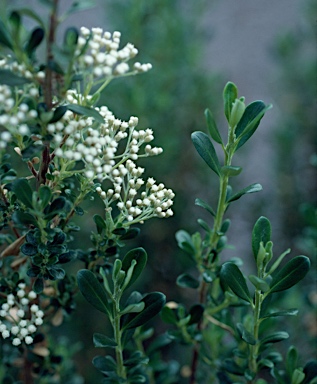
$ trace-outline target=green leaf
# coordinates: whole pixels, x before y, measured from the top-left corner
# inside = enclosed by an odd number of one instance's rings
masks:
[[[108,355],[109,356],[97,356],[93,359],[92,363],[95,367],[103,373],[107,374],[110,371],[116,371],[116,362],[112,357]]]
[[[147,322],[159,313],[165,304],[166,298],[164,294],[160,292],[153,292],[146,295],[141,301],[145,303],[145,307],[142,312],[136,313],[132,313],[122,316],[123,323],[122,324],[122,328],[127,329],[135,328],[141,326]]]
[[[104,118],[100,115],[98,111],[92,108],[90,108],[82,106],[75,104],[68,104],[67,107],[68,109],[76,114],[81,115],[88,117],[92,117],[93,118],[100,123],[104,123]]]
[[[43,29],[44,31],[45,29],[45,25],[42,18],[33,11],[31,9],[27,8],[22,8],[17,11],[22,15],[28,16],[29,17],[36,21]]]
[[[216,123],[212,114],[210,110],[208,109],[206,109],[204,113],[205,115],[208,131],[210,135],[217,143],[222,144],[222,139],[217,127]]]
[[[28,56],[31,56],[38,46],[40,45],[44,38],[45,33],[43,28],[42,28],[39,27],[34,29],[26,45],[25,50]]]
[[[21,86],[31,82],[30,81],[30,80],[23,77],[17,75],[7,69],[0,69],[0,84],[3,84],[14,87],[15,86]]]
[[[269,291],[270,287],[266,281],[262,279],[257,276],[253,275],[249,275],[248,277],[250,282],[254,285],[256,289],[260,290],[263,292],[265,292]]]
[[[259,125],[262,118],[267,110],[268,110],[273,106],[269,105],[267,106],[261,101],[255,101],[247,106],[243,115],[241,119],[237,125],[235,132],[237,139],[239,140],[237,145],[236,150],[240,148],[253,134],[256,130]]]
[[[97,214],[96,213],[93,217],[93,219],[96,225],[98,234],[101,234],[103,230],[107,228],[105,220],[99,215]]]
[[[28,213],[20,211],[15,211],[12,216],[12,219],[15,223],[23,225],[33,225],[36,227],[38,227],[38,223],[35,217],[32,215]]]
[[[38,252],[37,246],[28,243],[24,243],[21,247],[20,249],[23,254],[27,256],[33,256],[37,254]]]
[[[286,370],[289,377],[292,377],[292,374],[295,369],[296,369],[298,361],[298,353],[297,349],[293,346],[290,346],[287,352],[286,365]]]
[[[246,194],[253,193],[263,190],[261,184],[257,183],[254,183],[243,189],[229,198],[227,201],[229,203],[239,199],[241,197]]]
[[[262,216],[256,221],[252,233],[252,248],[253,254],[256,260],[259,250],[261,241],[263,243],[264,247],[269,240],[270,242],[271,234],[271,226],[270,222],[266,217]]]
[[[142,272],[147,262],[147,255],[146,251],[142,248],[137,248],[128,252],[124,257],[122,261],[122,267],[121,269],[127,273],[132,261],[135,260],[137,263],[134,267],[132,275],[129,282],[125,287],[125,289],[126,289],[132,285],[138,278]]]
[[[120,240],[127,240],[132,239],[138,236],[140,232],[140,229],[135,227],[133,228],[128,229],[126,233],[120,236]]]
[[[41,204],[43,210],[46,206],[47,206],[50,201],[52,194],[51,189],[47,186],[41,186],[38,193],[39,197],[41,201]]]
[[[272,274],[278,267],[286,255],[290,253],[290,251],[292,250],[288,249],[286,251],[281,254],[278,258],[272,265],[269,270],[266,274],[268,276]]]
[[[12,49],[12,40],[10,35],[5,25],[1,19],[0,20],[0,43],[8,48]]]
[[[188,325],[195,324],[199,323],[202,318],[204,311],[204,306],[200,304],[196,304],[192,306],[189,311],[190,319]]]
[[[177,324],[178,319],[175,310],[166,305],[165,305],[162,310],[161,313],[161,317],[164,322],[170,324]]]
[[[229,123],[230,116],[234,101],[238,98],[238,90],[235,84],[231,82],[228,82],[225,87],[223,93],[224,109],[225,115]]]
[[[309,270],[310,266],[310,261],[308,257],[304,256],[297,256],[292,259],[274,276],[272,281],[270,285],[270,289],[269,293],[277,292],[289,289],[291,287],[296,284],[302,279],[303,279]]]
[[[107,347],[114,348],[118,345],[117,344],[114,339],[102,334],[98,333],[94,333],[93,338],[94,346],[97,347]]]
[[[124,308],[124,309],[120,311],[120,314],[123,315],[129,313],[137,313],[141,312],[144,308],[145,306],[144,302],[139,302],[141,303],[130,304]]]
[[[192,256],[196,253],[194,245],[191,237],[187,232],[183,230],[178,230],[175,235],[179,248],[180,248]]]
[[[271,318],[271,317],[288,316],[296,316],[298,314],[298,310],[294,308],[295,309],[291,309],[275,312],[274,312],[261,316],[261,319]]]
[[[278,331],[280,332],[276,332],[262,339],[260,343],[261,343],[261,345],[272,343],[274,343],[282,341],[290,337],[288,333],[283,331]]]
[[[27,207],[32,209],[33,207],[32,200],[32,196],[33,192],[27,180],[22,178],[14,181],[12,185],[12,189],[13,191],[16,195],[18,199],[19,200]]]
[[[53,116],[49,122],[50,123],[54,123],[58,121],[63,117],[67,110],[67,107],[65,106],[58,106],[54,111],[54,112]]]
[[[188,274],[183,274],[179,276],[178,277],[176,281],[177,285],[184,288],[190,288],[197,289],[199,286],[199,281],[190,275]]]
[[[59,268],[55,266],[52,267],[48,269],[49,273],[50,274],[52,278],[51,280],[56,280],[63,279],[65,276],[65,270],[63,268]]]
[[[291,378],[291,384],[301,384],[305,378],[305,374],[303,372],[301,368],[298,368],[294,370],[292,375]]]
[[[219,176],[220,176],[220,166],[218,158],[216,152],[212,143],[209,138],[205,133],[201,132],[195,132],[191,134],[192,141],[198,153],[210,168]]]
[[[230,262],[226,262],[222,267],[220,272],[220,276],[236,295],[245,301],[252,302],[251,298],[245,279],[237,265]]]
[[[305,379],[303,383],[300,384],[314,384],[316,383],[317,371],[317,361],[315,360],[308,362],[305,366],[303,371],[305,374]]]
[[[88,302],[100,311],[110,316],[111,311],[110,306],[108,302],[108,297],[106,291],[95,275],[91,271],[83,269],[83,270],[78,271],[77,276],[77,280],[79,289]]]
[[[239,175],[242,171],[242,168],[238,166],[223,166],[220,171],[223,176],[231,177]]]
[[[237,328],[242,339],[247,343],[251,345],[255,345],[256,343],[256,341],[252,334],[246,329],[242,323],[238,323],[237,326]]]
[[[199,206],[203,208],[213,216],[215,217],[216,215],[214,211],[211,206],[201,199],[200,198],[196,198],[195,203],[195,205]]]

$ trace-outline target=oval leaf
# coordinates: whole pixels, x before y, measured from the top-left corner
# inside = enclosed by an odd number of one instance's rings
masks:
[[[275,312],[271,313],[261,316],[261,319],[269,318],[273,317],[288,316],[296,316],[298,314],[298,310],[294,308],[295,309],[291,309]]]
[[[303,279],[309,270],[310,266],[310,261],[308,257],[304,256],[297,256],[292,259],[274,276],[272,281],[270,285],[270,289],[269,293],[277,292],[281,291],[286,290],[296,284],[302,279]]]
[[[220,175],[220,166],[218,158],[216,152],[212,143],[209,138],[205,133],[201,132],[194,132],[191,136],[194,145],[198,153],[210,168],[218,175]]]
[[[77,274],[77,278],[78,286],[81,292],[88,302],[100,311],[110,316],[110,308],[106,291],[102,285],[91,271],[87,270],[80,270]]]
[[[195,205],[197,205],[203,208],[213,216],[215,217],[216,215],[214,211],[211,206],[201,199],[200,198],[196,198],[195,203]]]
[[[32,200],[32,196],[33,192],[27,180],[22,178],[14,181],[12,185],[12,189],[14,193],[15,193],[17,197],[23,204],[29,208],[33,208]]]
[[[135,328],[140,326],[144,324],[158,314],[161,310],[165,304],[166,298],[164,294],[160,292],[153,292],[146,295],[141,301],[145,303],[145,307],[142,312],[136,313],[131,313],[123,316],[122,319],[123,320],[122,324],[122,328],[127,329]]]
[[[270,241],[271,235],[271,226],[270,222],[266,217],[262,216],[257,220],[257,221],[254,226],[252,233],[252,249],[254,257],[257,258],[258,253],[260,246],[260,242],[262,242],[265,248],[266,242]]]
[[[222,265],[220,276],[225,282],[237,296],[246,301],[251,302],[251,298],[245,279],[240,270],[236,265],[230,262],[228,262]]]
[[[197,289],[199,286],[199,281],[190,275],[188,274],[183,274],[179,276],[178,277],[176,281],[177,285],[184,288],[190,288]]]
[[[113,348],[117,346],[117,344],[114,339],[107,336],[99,333],[95,333],[93,336],[93,340],[95,348],[96,347],[108,347]]]
[[[125,288],[126,289],[132,285],[138,278],[142,272],[147,262],[147,255],[146,251],[142,248],[137,248],[128,252],[124,257],[122,261],[122,265],[121,269],[127,273],[127,272],[131,265],[132,260],[136,260],[137,264],[135,266],[133,270],[133,273],[129,282]]]
[[[224,109],[225,115],[228,121],[229,121],[234,101],[238,98],[238,90],[235,84],[231,82],[228,82],[225,87],[223,93]]]
[[[289,334],[287,332],[279,331],[280,332],[276,332],[266,337],[261,340],[261,345],[270,343],[274,343],[279,342],[288,338],[289,338]]]
[[[222,167],[221,168],[221,174],[224,176],[230,177],[239,175],[242,171],[242,168],[238,166],[224,166]]]
[[[210,135],[217,143],[221,144],[223,143],[215,121],[213,116],[210,110],[208,109],[206,109],[204,113],[205,115],[208,131]]]

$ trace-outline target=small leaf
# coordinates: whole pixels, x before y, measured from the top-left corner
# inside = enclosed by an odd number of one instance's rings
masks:
[[[133,313],[122,316],[123,323],[122,324],[122,328],[127,329],[135,328],[140,326],[144,324],[155,316],[160,312],[164,305],[166,300],[165,295],[160,292],[153,292],[148,294],[140,301],[145,303],[145,307],[142,312],[137,313]]]
[[[145,306],[144,302],[140,302],[140,303],[131,304],[127,306],[122,310],[120,312],[121,316],[122,315],[129,313],[137,313],[141,312],[144,308]]]
[[[93,338],[94,346],[97,347],[107,347],[114,348],[118,345],[117,344],[114,339],[102,334],[98,333],[94,333]]]
[[[213,216],[215,217],[216,215],[214,211],[211,206],[206,203],[206,202],[199,198],[196,198],[195,203],[195,205],[197,205],[203,208]]]
[[[112,357],[108,355],[109,356],[97,356],[93,359],[92,363],[95,367],[103,373],[107,374],[110,371],[116,371],[116,362]]]
[[[257,192],[262,190],[262,188],[261,184],[257,183],[253,184],[250,185],[229,198],[227,201],[229,203],[233,201],[237,200],[241,197],[246,194]]]
[[[105,220],[99,215],[97,214],[96,213],[93,217],[93,219],[96,225],[98,234],[101,234],[103,230],[107,228]]]
[[[135,260],[137,263],[133,269],[133,273],[128,284],[125,286],[125,290],[126,289],[132,285],[138,278],[142,272],[147,262],[147,255],[146,251],[142,248],[137,248],[128,252],[124,257],[122,261],[122,267],[121,269],[127,273],[129,268],[130,268],[132,260]]]
[[[0,84],[3,84],[14,87],[15,86],[21,86],[31,82],[30,81],[30,80],[23,77],[17,75],[7,69],[0,69]]]
[[[97,121],[100,123],[104,123],[104,118],[100,115],[98,111],[92,108],[90,108],[82,106],[75,104],[68,104],[67,106],[68,110],[69,110],[76,114],[81,115],[88,117],[92,117]]]
[[[270,343],[274,343],[282,341],[288,338],[289,338],[289,334],[287,332],[279,331],[280,332],[276,332],[266,337],[261,340],[261,345],[267,344]]]
[[[266,217],[262,216],[256,221],[252,233],[252,248],[253,254],[256,260],[259,251],[260,245],[261,241],[262,242],[264,247],[269,240],[270,242],[271,234],[271,226],[270,222]]]
[[[59,268],[54,266],[55,267],[48,268],[49,274],[50,274],[52,278],[51,280],[55,280],[62,279],[65,277],[65,270],[63,268]]]
[[[209,138],[205,133],[201,132],[194,132],[191,136],[194,145],[198,153],[210,168],[219,176],[220,174],[220,166],[218,158],[216,152],[212,143]]]
[[[38,252],[37,246],[31,245],[33,244],[26,243],[22,245],[21,248],[20,247],[22,253],[27,256],[33,256],[37,254]]]
[[[12,216],[12,219],[15,223],[25,225],[32,225],[36,227],[38,227],[38,223],[35,217],[32,215],[28,213],[20,211],[15,211]]]
[[[203,316],[204,310],[204,306],[200,304],[196,304],[192,306],[189,311],[190,319],[188,325],[195,324],[199,323]]]
[[[212,114],[210,110],[208,109],[206,109],[204,113],[205,115],[208,131],[210,135],[217,143],[222,144],[222,139],[217,127],[216,123]]]
[[[302,368],[298,368],[294,370],[292,375],[291,378],[291,384],[301,384],[305,378],[305,374],[303,373]]]
[[[190,288],[197,289],[199,286],[199,281],[188,274],[183,274],[179,276],[178,277],[176,281],[177,285],[184,288]]]
[[[12,42],[11,37],[5,25],[1,19],[0,20],[0,43],[8,48],[12,49]]]
[[[296,309],[287,309],[289,310],[277,311],[279,312],[274,312],[261,316],[261,319],[271,318],[271,317],[288,316],[296,316],[298,314],[298,310]]]
[[[108,297],[106,292],[104,288],[95,275],[91,271],[87,270],[80,270],[77,274],[78,287],[83,295],[90,304],[100,311],[110,316],[110,306],[108,302]]]
[[[179,247],[187,253],[191,255],[191,256],[195,254],[195,248],[191,237],[187,232],[183,230],[178,230],[180,231],[177,231],[175,236]]]
[[[256,343],[256,341],[251,333],[246,329],[242,323],[238,323],[237,326],[237,328],[242,339],[247,343],[251,345],[255,345]]]
[[[249,275],[248,277],[250,282],[254,285],[256,289],[260,290],[263,292],[265,292],[269,291],[270,287],[266,281],[262,279],[257,276],[253,275]]]
[[[51,189],[47,186],[41,186],[38,193],[41,201],[42,209],[43,209],[47,206],[50,201],[52,194]]]
[[[58,106],[54,111],[54,112],[53,116],[49,122],[50,124],[54,123],[58,121],[63,117],[67,110],[67,106]]]
[[[235,84],[231,82],[228,82],[225,87],[223,93],[224,109],[225,115],[229,123],[229,121],[233,104],[238,97],[238,90]]]
[[[35,281],[34,282],[33,286],[33,290],[38,294],[42,292],[43,292],[44,288],[44,281],[42,277],[37,277]]]
[[[304,256],[297,256],[292,259],[274,276],[272,281],[270,285],[270,289],[269,293],[277,292],[289,289],[291,287],[296,284],[302,279],[303,279],[309,270],[310,266],[310,261],[308,257]]]
[[[134,228],[130,228],[126,233],[120,236],[120,240],[127,240],[132,239],[138,236],[140,232],[140,229],[135,227]]]
[[[305,375],[305,378],[303,383],[300,384],[316,384],[317,370],[317,361],[315,360],[312,361],[308,362],[305,366],[303,371]],[[313,382],[314,378],[316,380]]]
[[[27,180],[22,178],[14,181],[12,185],[12,189],[13,191],[16,195],[18,199],[19,200],[27,207],[32,209],[33,207],[32,200],[32,196],[33,192]]]
[[[239,268],[234,264],[230,262],[226,262],[222,267],[220,272],[220,276],[236,295],[242,299],[246,301],[250,302],[252,301],[250,295],[245,279],[242,274]]]
[[[164,322],[170,324],[177,324],[178,319],[175,310],[169,307],[167,306],[169,305],[165,305],[162,310],[161,313],[161,317]]]
[[[242,168],[237,166],[223,166],[220,171],[223,176],[231,177],[239,175],[242,171]]]
[[[290,346],[287,352],[286,364],[286,368],[288,376],[291,377],[294,370],[296,369],[298,361],[298,354],[297,350],[294,346]]]
[[[34,29],[26,45],[25,50],[28,56],[31,56],[32,54],[39,45],[40,45],[44,38],[45,33],[43,28],[39,27],[38,27]]]
[[[241,119],[237,125],[235,132],[237,139],[239,140],[237,145],[236,150],[242,146],[253,134],[256,130],[259,125],[262,118],[267,110],[268,110],[273,106],[269,105],[267,106],[261,101],[255,101],[247,106]]]
[[[77,258],[77,254],[76,251],[70,250],[72,251],[69,251],[60,255],[58,258],[58,263],[62,264],[67,263],[76,259]]]

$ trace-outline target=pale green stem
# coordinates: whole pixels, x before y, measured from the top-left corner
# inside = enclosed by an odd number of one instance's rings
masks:
[[[117,344],[115,351],[116,355],[117,369],[117,373],[119,377],[126,379],[126,372],[123,361],[123,351],[121,338],[122,336],[120,328],[120,317],[121,319],[120,310],[120,292],[118,291],[118,287],[115,287],[115,290],[113,298],[114,304],[114,337]]]

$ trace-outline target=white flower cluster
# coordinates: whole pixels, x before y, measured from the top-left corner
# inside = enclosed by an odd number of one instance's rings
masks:
[[[106,77],[123,75],[129,72],[132,73],[139,73],[146,72],[152,68],[152,64],[142,64],[138,62],[134,63],[132,71],[127,62],[138,54],[138,50],[133,45],[129,43],[119,50],[121,33],[116,31],[112,34],[109,32],[104,32],[102,28],[93,28],[90,30],[84,26],[80,30],[81,34],[78,39],[78,47],[76,53],[82,66],[87,69],[91,68],[95,77]]]
[[[16,103],[16,95],[12,91],[10,87],[6,85],[0,85],[0,125],[6,128],[6,130],[0,133],[0,149],[6,149],[8,142],[12,142],[11,141],[14,136],[18,141],[21,140],[24,135],[28,135],[30,132],[28,127],[27,122],[37,117],[37,111],[30,109],[26,103]],[[37,96],[38,92],[36,88],[30,88],[28,91],[27,96]]]
[[[10,60],[10,56],[0,59],[0,69],[5,69],[9,70],[17,75],[25,78],[29,80],[41,80],[45,77],[45,73],[44,71],[40,71],[32,73],[23,63],[19,64],[18,62]]]
[[[18,284],[19,289],[16,294],[16,296],[10,293],[7,297],[7,302],[2,304],[0,311],[0,320],[0,333],[3,339],[11,337],[13,346],[19,346],[23,342],[26,344],[33,344],[33,339],[32,335],[36,332],[38,326],[42,325],[43,323],[44,312],[35,304],[30,305],[31,301],[37,298],[37,294],[33,291],[26,293],[24,283]]]

